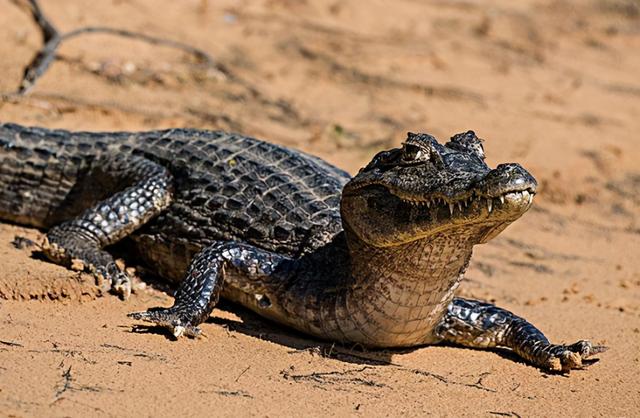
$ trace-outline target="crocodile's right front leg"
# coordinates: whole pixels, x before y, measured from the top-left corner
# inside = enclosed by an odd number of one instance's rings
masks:
[[[145,312],[135,312],[127,315],[132,318],[151,322],[169,329],[176,338],[184,334],[191,337],[199,336],[202,332],[197,325],[207,320],[218,301],[225,279],[225,270],[233,268],[243,279],[244,287],[250,287],[254,290],[258,289],[270,280],[275,268],[286,258],[284,257],[249,245],[232,242],[218,242],[206,248],[196,255],[189,268],[184,279],[175,293],[174,305],[169,308],[152,308]]]

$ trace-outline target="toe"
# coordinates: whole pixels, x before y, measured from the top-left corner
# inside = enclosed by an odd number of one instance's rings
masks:
[[[582,358],[580,354],[572,351],[567,350],[561,354],[560,358],[562,366],[561,367],[562,371],[570,371],[570,370],[582,368]]]
[[[113,281],[111,288],[114,293],[118,295],[124,300],[130,299],[131,291],[131,281],[129,277],[124,273],[120,273]]]
[[[176,339],[183,335],[194,338],[202,335],[201,331],[197,326],[191,325],[189,321],[181,316],[179,313],[175,312],[170,308],[166,309],[151,310],[144,312],[137,312],[129,313],[127,316],[134,319],[150,322],[168,329]]]
[[[171,312],[170,307],[166,309],[151,309],[146,311],[136,312],[129,313],[127,316],[134,319],[141,320],[148,322],[159,323],[157,324],[168,322],[170,321]]]
[[[149,312],[147,311],[143,311],[145,312],[132,312],[128,314],[127,313],[127,317],[138,320],[151,320],[147,317],[149,317]]]
[[[606,351],[608,347],[601,345],[594,345],[589,341],[585,340],[581,340],[569,346],[568,345],[568,350],[579,354],[582,359],[588,358],[596,354]]]
[[[191,338],[197,338],[203,336],[201,329],[197,326],[187,325],[184,330],[184,335]]]

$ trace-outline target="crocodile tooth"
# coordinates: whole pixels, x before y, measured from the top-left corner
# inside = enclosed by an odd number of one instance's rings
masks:
[[[505,200],[503,195],[502,195],[499,197],[502,204],[504,204],[504,202]]]
[[[451,215],[453,215],[454,211],[454,205],[451,203],[448,204],[449,210]]]
[[[461,213],[463,209],[462,208],[462,204],[459,200],[457,203],[457,204],[460,211]]]
[[[426,200],[425,203],[428,208],[430,208],[431,204],[430,200]]]
[[[492,209],[492,200],[491,198],[487,198],[487,202],[488,212],[491,213]]]
[[[528,201],[529,205],[533,204],[532,203],[533,198],[533,194],[529,194]]]

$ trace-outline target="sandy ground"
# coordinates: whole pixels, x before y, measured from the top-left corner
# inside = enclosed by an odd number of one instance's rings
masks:
[[[640,77],[640,4],[637,0],[533,1],[398,0],[394,2],[355,0],[171,1],[167,0],[43,1],[45,10],[63,32],[85,25],[108,25],[176,39],[206,50],[224,70],[205,69],[187,55],[168,48],[101,35],[89,35],[65,43],[50,70],[27,98],[5,97],[0,103],[0,121],[85,130],[140,130],[182,126],[234,130],[309,151],[355,173],[377,150],[400,143],[408,130],[429,132],[441,138],[472,128],[485,139],[489,163],[519,161],[539,179],[540,192],[531,211],[491,243],[477,248],[462,294],[495,301],[531,320],[558,343],[586,338],[611,346],[595,365],[567,376],[549,375],[504,353],[436,346],[405,352],[367,352],[331,347],[265,321],[236,306],[223,305],[203,327],[207,339],[171,341],[164,333],[135,325],[125,313],[172,302],[161,290],[141,289],[126,303],[112,296],[100,297],[90,278],[40,260],[10,244],[15,234],[37,239],[41,232],[0,223],[0,416],[331,415],[640,416]],[[14,91],[24,69],[42,40],[20,2],[0,1],[0,92]]]

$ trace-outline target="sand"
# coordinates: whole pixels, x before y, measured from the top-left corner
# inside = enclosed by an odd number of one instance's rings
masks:
[[[442,139],[471,128],[484,138],[489,163],[518,162],[531,171],[541,185],[532,210],[490,243],[477,248],[461,294],[496,302],[536,323],[553,341],[569,343],[584,338],[610,346],[597,363],[566,376],[547,374],[503,352],[436,346],[406,351],[362,351],[328,345],[270,323],[232,304],[223,304],[203,327],[207,339],[175,341],[156,329],[137,326],[125,316],[129,312],[172,303],[172,297],[154,286],[139,289],[127,303],[96,290],[90,277],[53,265],[11,245],[15,234],[38,239],[40,231],[0,223],[0,416],[99,416],[240,415],[269,416],[330,415],[395,416],[399,415],[556,416],[640,416],[640,75],[640,3],[634,0],[470,1],[461,0],[337,1],[306,0],[222,1],[117,0],[100,2],[61,0],[42,2],[46,12],[63,32],[86,25],[108,25],[180,40],[209,52],[221,66],[218,70],[201,68],[185,53],[136,41],[95,34],[77,38],[62,46],[57,61],[26,98],[5,97],[0,103],[0,121],[78,130],[144,130],[171,127],[219,128],[233,130],[314,153],[354,173],[380,149],[400,144],[407,131],[429,132]],[[19,2],[0,2],[0,92],[15,91],[24,67],[41,44],[40,35]]]

